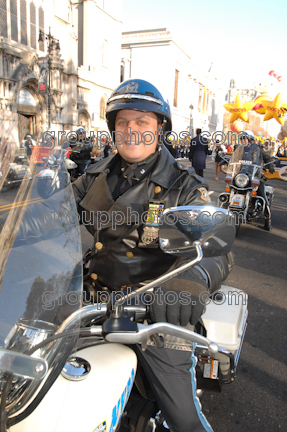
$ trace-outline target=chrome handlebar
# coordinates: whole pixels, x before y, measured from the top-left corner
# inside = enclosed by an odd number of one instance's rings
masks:
[[[202,336],[192,331],[167,323],[154,323],[156,324],[148,325],[138,324],[138,332],[124,333],[119,332],[117,333],[110,333],[105,336],[105,340],[109,342],[130,344],[134,344],[144,342],[150,337],[159,333],[168,334],[177,337],[185,339],[192,342],[198,343],[202,345],[207,346],[210,352],[214,354],[214,353],[218,352],[218,348],[217,344]]]

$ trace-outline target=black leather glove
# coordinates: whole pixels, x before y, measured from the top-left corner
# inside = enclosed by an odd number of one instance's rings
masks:
[[[171,324],[185,326],[189,323],[195,325],[204,311],[204,305],[200,303],[199,298],[192,295],[188,291],[183,289],[182,291],[168,289],[161,287],[157,287],[154,291],[154,300],[150,306],[150,317],[153,322],[167,322]]]
[[[275,172],[274,165],[272,164],[270,164],[269,168],[269,172],[272,174]]]

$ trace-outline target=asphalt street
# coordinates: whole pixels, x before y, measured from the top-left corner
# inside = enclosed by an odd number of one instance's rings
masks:
[[[286,338],[287,320],[286,316],[287,304],[287,232],[286,228],[287,214],[287,182],[276,180],[270,180],[266,183],[275,188],[275,196],[272,206],[272,232],[263,231],[264,220],[242,226],[235,241],[233,249],[236,259],[236,264],[224,284],[246,291],[249,297],[249,312],[248,325],[239,363],[235,382],[223,386],[221,393],[205,392],[201,399],[203,411],[215,432],[245,432],[249,431],[258,432],[274,432],[287,430],[287,342]],[[216,204],[219,193],[225,191],[224,174],[222,173],[219,181],[215,181],[215,171],[214,164],[208,157],[207,167],[203,174],[209,184],[209,189],[214,191],[211,198]],[[83,251],[91,245],[92,239],[83,226],[82,233]]]
[[[204,412],[215,432],[240,432],[245,431],[264,432],[287,431],[287,338],[286,334],[287,324],[287,231],[286,227],[287,217],[287,183],[277,179],[267,180],[267,184],[275,188],[275,196],[272,206],[272,221],[273,229],[270,233],[262,229],[264,220],[242,226],[235,241],[233,249],[236,259],[235,266],[224,284],[244,290],[249,296],[249,310],[248,325],[238,367],[236,380],[232,383],[224,385],[221,393],[205,392],[201,400]],[[215,203],[219,194],[224,191],[225,185],[224,181],[225,175],[221,173],[220,180],[216,182],[214,164],[209,158],[204,175],[214,193],[212,198]]]

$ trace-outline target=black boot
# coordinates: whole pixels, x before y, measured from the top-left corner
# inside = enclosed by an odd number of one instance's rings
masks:
[[[272,229],[271,223],[271,219],[269,218],[267,219],[266,217],[265,222],[264,229],[268,231],[271,231]]]

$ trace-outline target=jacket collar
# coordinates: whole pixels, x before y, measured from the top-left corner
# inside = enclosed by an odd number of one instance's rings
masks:
[[[167,189],[170,188],[175,181],[180,175],[181,171],[177,165],[177,163],[167,148],[162,144],[160,155],[154,169],[151,174],[151,181],[162,186]],[[179,183],[175,184],[175,188],[179,188]]]
[[[170,188],[175,181],[180,175],[182,171],[178,166],[176,161],[165,146],[162,145],[161,151],[157,162],[151,174],[150,180],[155,183],[167,189]],[[97,163],[89,166],[87,170],[86,169],[87,174],[97,175],[106,170],[111,170],[112,167],[118,162],[120,158],[119,154],[108,157]],[[176,183],[175,188],[179,188],[180,184]]]
[[[120,158],[119,154],[117,154],[113,156],[109,156],[108,158],[104,158],[104,159],[96,163],[89,166],[86,171],[87,174],[99,174],[104,171],[108,169],[110,169],[118,162]]]

